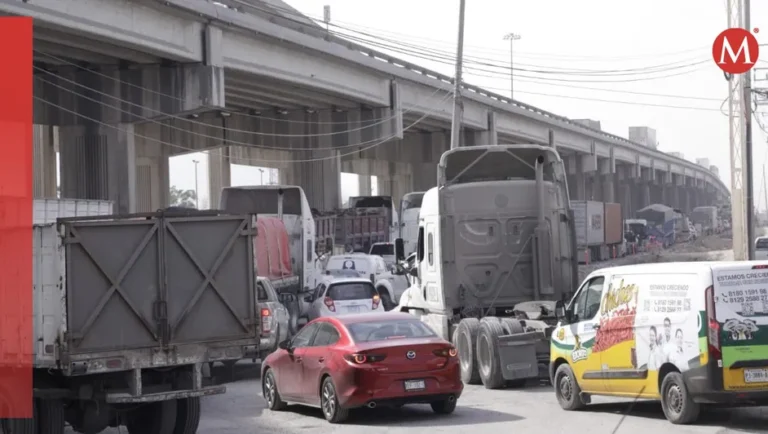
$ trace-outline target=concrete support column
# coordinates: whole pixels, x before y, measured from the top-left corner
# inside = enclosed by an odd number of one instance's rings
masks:
[[[35,125],[33,128],[33,161],[34,165],[33,194],[35,198],[57,198],[57,175],[56,148],[58,131],[58,127],[46,125]]]
[[[358,174],[358,187],[360,196],[367,196],[372,194],[371,175],[367,174]]]
[[[163,130],[154,124],[139,124],[134,127],[141,137],[136,137],[136,166],[137,212],[149,212],[170,206],[170,183],[169,160],[172,149],[168,146],[161,145],[156,142],[142,138],[145,137],[156,137],[166,141],[167,137],[163,136]]]
[[[638,205],[638,209],[645,208],[651,204],[651,187],[650,182],[645,181],[645,182],[640,183],[639,187],[640,191],[640,201]]]
[[[218,209],[221,196],[221,189],[231,186],[231,177],[230,148],[228,145],[220,148],[212,150],[208,153],[208,174],[209,196],[209,209]]]
[[[118,213],[136,213],[136,161],[133,124],[99,125],[89,123],[85,125],[64,127],[60,129],[60,141],[61,189],[62,197],[99,200],[110,200],[114,202],[114,210]]]
[[[616,169],[616,165],[613,150],[611,147],[609,158],[605,159],[600,159],[598,162],[598,167],[600,175],[599,177],[599,181],[601,185],[601,196],[603,201],[612,203],[616,201],[615,187]]]

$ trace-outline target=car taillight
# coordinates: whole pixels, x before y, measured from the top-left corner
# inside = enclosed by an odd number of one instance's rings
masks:
[[[335,312],[335,308],[334,301],[329,297],[325,297],[324,299],[324,303],[327,308],[332,312]]]
[[[711,356],[718,361],[721,359],[720,332],[720,325],[716,318],[716,309],[714,297],[714,289],[712,285],[705,290],[706,308],[708,328],[708,349]]]
[[[456,357],[457,355],[457,351],[455,347],[448,347],[450,348],[445,348],[437,349],[433,351],[433,354],[440,357]]]
[[[753,269],[768,269],[768,265],[756,265],[751,268]]]
[[[374,295],[372,299],[372,310],[376,310],[378,307],[380,303],[380,296],[378,295]]]
[[[261,308],[261,313],[262,335],[268,335],[271,330],[272,317],[271,312],[269,308]]]
[[[355,354],[349,354],[344,356],[345,359],[350,362],[359,365],[369,363],[374,363],[383,361],[386,357],[386,355],[378,354],[365,354],[357,353]]]

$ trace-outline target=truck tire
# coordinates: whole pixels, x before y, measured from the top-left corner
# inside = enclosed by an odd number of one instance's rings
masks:
[[[500,321],[505,333],[510,335],[514,334],[523,333],[524,331],[523,327],[519,320],[512,318],[501,318]]]
[[[201,409],[200,408],[200,397],[193,397],[177,400],[177,410],[175,428],[174,426],[173,434],[196,434],[199,426]]]
[[[126,425],[129,434],[173,434],[175,427],[177,415],[177,400],[169,400],[167,401],[153,402],[145,405],[134,411],[131,415]]]
[[[498,338],[505,333],[500,321],[484,320],[480,322],[477,340],[476,352],[479,368],[479,375],[482,382],[486,389],[500,389],[505,383],[501,368],[501,363],[498,345]]]
[[[379,294],[381,302],[385,311],[389,311],[393,309],[396,305],[393,303],[392,299],[389,294],[388,290],[384,287],[377,287],[377,291]]]
[[[29,419],[0,419],[0,431],[4,434],[37,434],[37,425],[38,415],[37,406],[33,404],[33,418]]]
[[[466,384],[481,384],[480,375],[478,369],[478,362],[476,353],[477,337],[480,321],[475,318],[465,318],[460,321],[457,329],[455,346],[459,354],[460,362],[461,379]]]
[[[65,415],[63,401],[56,399],[36,399],[38,434],[63,434],[65,429]]]

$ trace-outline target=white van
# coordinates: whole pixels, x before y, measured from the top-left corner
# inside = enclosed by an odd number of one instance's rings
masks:
[[[702,404],[753,405],[768,405],[768,261],[706,262],[644,264],[600,269],[588,276],[567,306],[559,301],[556,308],[559,321],[551,339],[550,375],[559,404],[566,410],[576,410],[590,403],[590,395],[598,395],[661,400],[665,416],[671,423],[682,424],[696,422]]]

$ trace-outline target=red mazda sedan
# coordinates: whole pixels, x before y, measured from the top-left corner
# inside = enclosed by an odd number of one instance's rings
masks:
[[[389,406],[396,407],[412,403],[429,403],[435,412],[446,414],[453,412],[463,389],[456,349],[418,319],[408,314],[391,312],[379,314],[346,315],[335,317],[323,317],[310,322],[289,341],[282,342],[278,350],[267,357],[262,366],[262,383],[263,395],[271,410],[283,410],[288,402],[321,408],[325,418],[333,424],[347,419],[350,408]]]

